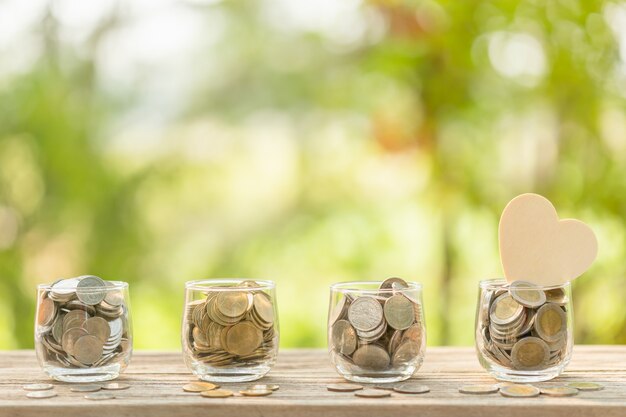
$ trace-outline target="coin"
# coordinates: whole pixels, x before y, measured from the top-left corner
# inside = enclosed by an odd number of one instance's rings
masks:
[[[331,331],[332,332],[331,339],[332,347],[339,352],[346,355],[351,355],[357,348],[357,333],[347,320],[339,320],[332,326]]]
[[[404,366],[411,363],[415,361],[418,356],[420,348],[418,344],[411,340],[404,340],[395,351],[391,359],[392,364],[395,366]]]
[[[34,384],[28,384],[23,386],[23,389],[29,391],[40,391],[49,390],[55,387],[51,384],[45,383],[36,383]]]
[[[106,291],[105,289],[106,285],[101,278],[94,276],[85,276],[81,278],[76,287],[76,294],[79,300],[85,304],[90,305],[95,305],[103,301],[106,295]]]
[[[414,304],[402,294],[397,294],[390,297],[385,301],[384,308],[384,316],[390,326],[397,330],[404,330],[410,327],[413,323],[415,319]]]
[[[40,302],[38,310],[37,321],[38,325],[43,326],[47,326],[53,323],[56,313],[56,304],[51,298],[45,298]]]
[[[211,398],[225,398],[233,396],[233,392],[229,390],[223,389],[215,389],[217,390],[205,391],[201,392],[200,395],[204,397]]]
[[[268,390],[275,391],[279,389],[279,385],[277,384],[257,384],[252,386],[248,389],[253,390]]]
[[[72,350],[73,350],[75,359],[86,365],[91,365],[97,361],[102,356],[103,350],[103,342],[95,336],[86,335],[79,338],[74,344]]]
[[[216,305],[220,313],[231,318],[236,318],[245,314],[249,306],[249,300],[246,293],[237,291],[239,292],[222,292],[217,296]]]
[[[507,397],[535,397],[540,394],[540,390],[537,388],[531,385],[515,384],[517,385],[511,385],[500,388],[500,394]]]
[[[90,317],[84,322],[83,327],[90,335],[95,335],[103,344],[107,341],[111,333],[111,330],[107,320],[101,317],[95,316],[97,317]]]
[[[243,321],[233,325],[228,331],[225,340],[225,346],[227,351],[233,354],[242,356],[250,354],[260,345],[263,340],[263,335],[261,330],[257,328],[249,322]]]
[[[496,298],[492,305],[492,308],[490,314],[491,321],[497,324],[505,325],[515,321],[523,312],[525,308],[515,300],[507,293]]]
[[[102,387],[99,385],[78,385],[70,387],[70,391],[75,392],[95,392],[100,391]]]
[[[124,390],[130,388],[130,384],[115,382],[111,382],[113,383],[109,383],[102,385],[102,389],[109,390]]]
[[[525,370],[531,370],[540,369],[546,365],[550,358],[550,351],[548,346],[544,341],[539,338],[533,337],[527,337],[520,340],[512,347],[511,358],[513,364],[516,369]]]
[[[363,390],[363,386],[355,384],[345,383],[341,383],[337,384],[331,384],[327,385],[327,391],[342,392],[351,392],[361,390]]]
[[[395,386],[394,386],[393,390],[399,393],[410,394],[418,394],[427,393],[431,390],[429,387],[424,385],[410,382],[411,383],[405,383]]]
[[[526,307],[533,308],[543,305],[546,301],[546,293],[534,284],[526,281],[515,281],[509,285],[509,292],[512,298],[520,304]]]
[[[243,390],[239,391],[240,394],[244,396],[254,396],[252,397],[261,396],[266,396],[270,395],[274,392],[273,391],[268,389],[262,390],[264,389],[251,389],[247,390]]]
[[[87,331],[81,328],[71,328],[64,333],[62,339],[62,347],[64,351],[71,355],[74,355],[74,346],[77,340],[84,336],[88,335]]]
[[[114,394],[106,392],[93,392],[95,393],[91,393],[84,395],[85,399],[97,401],[114,399],[116,398]]]
[[[364,369],[375,370],[381,370],[386,368],[390,362],[390,357],[386,350],[377,345],[371,344],[366,344],[359,347],[353,354],[353,360],[356,365]]]
[[[351,304],[348,310],[348,317],[349,321],[356,330],[367,331],[373,330],[379,326],[383,320],[383,309],[379,301],[370,296],[363,296],[354,300]]]
[[[571,382],[566,384],[569,387],[578,389],[580,391],[594,391],[601,390],[604,388],[601,384],[590,382]]]
[[[565,290],[562,288],[553,288],[551,289],[545,290],[546,300],[548,302],[562,306],[567,305],[568,299]]]
[[[554,342],[560,339],[566,331],[567,326],[565,313],[559,305],[548,303],[539,308],[537,312],[537,316],[534,327],[540,337],[547,342]]]
[[[212,390],[219,388],[219,385],[213,384],[214,383],[202,382],[194,382],[183,385],[183,390],[187,392],[200,392]]]
[[[369,389],[362,389],[364,390],[355,391],[354,394],[355,396],[365,398],[380,398],[389,397],[391,396],[391,392],[385,390]]]
[[[55,397],[57,396],[56,392],[46,390],[48,391],[32,391],[27,393],[26,395],[28,398],[35,399],[43,399]]]
[[[395,289],[408,288],[408,285],[406,281],[400,278],[396,277],[392,277],[387,279],[381,283],[382,284],[378,287],[382,290],[391,289]]]
[[[578,394],[579,390],[576,388],[565,386],[561,386],[557,387],[542,388],[540,389],[541,393],[545,395],[559,397],[563,397],[574,396]]]
[[[466,385],[459,388],[459,393],[470,394],[486,394],[497,393],[500,389],[498,385],[490,384],[482,384],[478,385]]]

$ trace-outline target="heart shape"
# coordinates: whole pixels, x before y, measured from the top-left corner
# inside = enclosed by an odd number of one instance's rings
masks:
[[[581,221],[573,219],[559,219],[556,210],[550,201],[540,195],[528,193],[518,196],[509,202],[503,211],[499,226],[499,239],[500,255],[505,277],[509,283],[519,280],[528,281],[541,286],[560,285],[572,280],[584,273],[591,266],[597,255],[598,245],[596,237],[591,228]]]

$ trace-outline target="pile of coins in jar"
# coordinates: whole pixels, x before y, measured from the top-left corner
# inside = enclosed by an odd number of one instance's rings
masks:
[[[237,287],[216,287],[214,291],[210,290],[205,291],[206,298],[189,302],[185,307],[184,337],[188,338],[193,357],[197,360],[214,367],[229,367],[252,366],[274,358],[278,342],[278,334],[274,325],[275,320],[273,302],[270,296],[261,290],[253,290],[260,286],[254,281],[242,281]]]
[[[497,288],[487,290],[479,307],[478,318],[477,337],[482,338],[482,350],[495,362],[507,368],[518,370],[543,370],[557,365],[565,357],[567,349],[567,308],[568,300],[565,291],[561,288],[556,288],[544,290],[528,282],[516,281]]]
[[[114,284],[94,276],[84,276],[75,278],[65,279],[54,282],[38,301],[36,339],[44,361],[49,365],[58,365],[71,368],[87,368],[104,366],[130,354],[131,345],[128,334],[128,311],[123,294]]]
[[[411,298],[408,284],[400,278],[390,278],[381,283],[379,293],[356,296],[347,293],[331,310],[329,321],[330,347],[331,353],[348,366],[355,365],[363,370],[380,371],[409,364],[419,356],[423,347],[423,321],[422,306],[418,301]]]

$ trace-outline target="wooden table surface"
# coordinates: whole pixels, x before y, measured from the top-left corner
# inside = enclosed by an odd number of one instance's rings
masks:
[[[422,368],[414,378],[432,389],[428,394],[414,395],[392,394],[391,398],[375,399],[356,398],[352,393],[327,392],[326,385],[343,381],[330,365],[326,351],[320,350],[287,350],[280,353],[276,366],[260,383],[277,383],[281,388],[269,397],[234,397],[223,399],[208,399],[182,390],[182,384],[194,380],[182,362],[181,354],[177,352],[135,352],[130,366],[118,380],[131,384],[131,389],[115,392],[118,398],[105,401],[90,401],[69,390],[69,384],[54,382],[58,397],[42,400],[28,399],[22,386],[27,383],[50,382],[39,368],[33,351],[0,352],[0,416],[24,417],[87,416],[109,417],[116,416],[217,416],[221,417],[272,416],[300,417],[305,416],[343,417],[356,416],[447,416],[471,416],[534,417],[544,416],[593,417],[626,416],[626,346],[577,346],[571,364],[562,376],[545,385],[577,381],[599,382],[606,387],[601,391],[581,392],[578,396],[566,398],[541,397],[522,399],[505,398],[497,394],[478,396],[459,394],[458,389],[461,385],[494,382],[479,366],[472,348],[429,348]],[[251,384],[222,384],[227,388],[238,390]]]

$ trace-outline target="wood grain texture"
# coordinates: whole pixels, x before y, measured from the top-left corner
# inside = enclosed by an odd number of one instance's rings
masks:
[[[558,416],[577,417],[626,417],[626,346],[577,346],[571,364],[563,375],[546,385],[576,381],[590,381],[602,383],[605,387],[603,391],[583,392],[576,397],[564,398],[541,397],[526,399],[503,398],[498,394],[475,396],[460,394],[458,389],[460,385],[495,382],[480,367],[472,348],[428,348],[424,365],[414,378],[431,387],[431,393],[416,395],[393,394],[391,398],[375,399],[356,398],[352,393],[327,392],[326,385],[343,381],[331,366],[324,350],[289,350],[281,352],[276,367],[258,383],[277,383],[281,388],[271,396],[262,398],[238,397],[223,399],[205,399],[196,394],[183,392],[182,385],[194,379],[183,364],[181,354],[177,352],[135,352],[131,365],[118,380],[132,384],[130,389],[116,392],[117,400],[96,402],[83,399],[82,394],[70,392],[69,384],[54,382],[58,397],[44,400],[28,399],[22,387],[25,383],[50,382],[39,368],[33,351],[0,352],[0,416],[24,417],[87,416],[107,417],[120,416],[217,416],[221,417],[274,416],[304,417],[309,416],[339,417],[364,416],[476,417],[480,416],[523,417]],[[223,384],[227,388],[238,390],[251,384]]]

